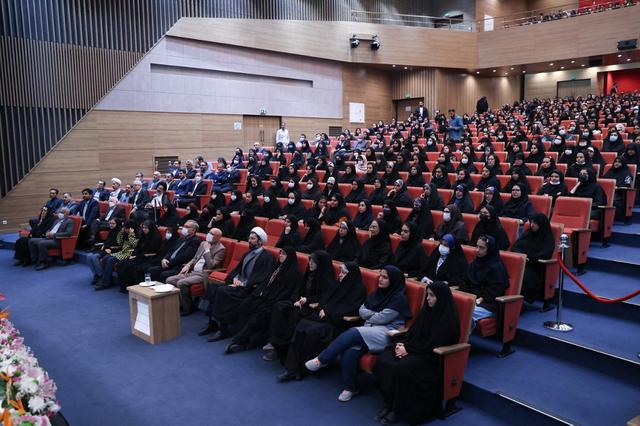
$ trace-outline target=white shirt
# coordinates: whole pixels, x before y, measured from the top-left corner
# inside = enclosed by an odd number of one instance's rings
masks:
[[[281,144],[286,145],[290,142],[288,131],[287,129],[278,129],[276,133],[276,143],[283,143]]]

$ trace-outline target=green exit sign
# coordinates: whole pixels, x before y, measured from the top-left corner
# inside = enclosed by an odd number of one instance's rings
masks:
[[[409,99],[413,97],[412,96],[410,92],[408,92],[404,94],[405,98],[405,99]]]

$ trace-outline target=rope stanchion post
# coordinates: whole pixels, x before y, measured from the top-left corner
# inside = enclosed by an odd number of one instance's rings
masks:
[[[564,282],[565,272],[561,267],[559,279],[558,294],[558,299],[556,313],[556,321],[547,321],[544,323],[544,327],[551,330],[563,332],[569,332],[573,330],[573,326],[571,324],[562,322],[562,308],[563,300]],[[560,238],[560,244],[559,246],[562,263],[564,264],[565,260],[566,251],[569,247],[569,238],[567,234],[562,234]]]

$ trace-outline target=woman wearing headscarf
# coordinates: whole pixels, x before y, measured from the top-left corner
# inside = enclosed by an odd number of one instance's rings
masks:
[[[561,135],[557,135],[554,139],[549,150],[551,152],[556,152],[560,154],[561,153],[565,151],[566,147],[565,136]]]
[[[377,359],[373,369],[373,373],[378,382],[384,401],[385,407],[375,418],[385,424],[403,421],[412,424],[420,424],[439,414],[441,407],[440,359],[432,352],[436,347],[448,346],[458,343],[460,336],[460,327],[457,309],[448,285],[437,280],[428,286],[426,300],[421,311],[405,337],[386,349]]]
[[[284,223],[284,228],[278,240],[274,246],[278,248],[291,247],[295,248],[299,246],[302,240],[301,236],[298,229],[298,220],[294,215],[290,215],[285,218]]]
[[[301,281],[302,275],[299,269],[296,252],[293,247],[287,246],[280,249],[275,269],[266,280],[258,285],[247,298],[242,301],[238,309],[238,320],[235,326],[238,330],[225,350],[225,354],[238,352],[261,345],[267,340],[269,331],[269,323],[273,307],[278,302],[288,300]]]
[[[344,199],[345,203],[358,203],[363,200],[368,199],[365,189],[363,180],[354,179],[351,183],[351,190]]]
[[[582,151],[578,151],[575,155],[574,162],[567,167],[566,177],[577,177],[582,169],[593,169],[590,159],[588,157],[587,153]]]
[[[498,191],[493,187],[488,187],[484,190],[483,197],[481,203],[475,213],[479,213],[482,208],[488,205],[493,207],[497,216],[500,216],[503,208],[503,205],[501,197]]]
[[[263,203],[261,207],[260,211],[258,215],[270,219],[275,219],[280,217],[281,213],[281,208],[277,198],[269,189],[264,194],[263,199]]]
[[[451,185],[449,180],[448,173],[441,165],[436,165],[433,170],[431,178],[430,183],[436,187],[436,189],[450,189]]]
[[[369,230],[370,237],[362,246],[358,256],[358,263],[361,267],[365,267],[371,269],[379,269],[388,264],[391,258],[391,246],[387,226],[384,220],[380,219],[372,220]]]
[[[484,166],[481,171],[481,177],[478,183],[475,188],[476,191],[485,191],[487,187],[492,187],[499,191],[500,189],[500,183],[498,179],[491,169],[486,166]]]
[[[240,218],[237,226],[236,226],[232,235],[232,238],[239,241],[247,241],[248,238],[251,231],[256,225],[255,217],[251,210],[243,210],[240,215]]]
[[[370,225],[373,220],[373,214],[371,204],[368,200],[364,200],[359,203],[357,212],[353,219],[353,224],[357,230],[368,230]]]
[[[207,226],[208,229],[215,228],[219,228],[222,232],[224,237],[230,238],[233,236],[234,228],[230,215],[228,211],[225,207],[217,208],[214,215],[210,221]]]
[[[300,182],[304,183],[308,183],[309,182],[313,179],[317,180],[316,169],[314,166],[310,166],[308,165],[304,172],[304,175],[301,177]]]
[[[417,165],[412,165],[409,170],[408,178],[406,182],[406,186],[411,187],[423,187],[426,182],[424,177],[422,173]]]
[[[151,220],[147,220],[142,223],[138,243],[129,258],[117,263],[116,269],[120,285],[120,292],[125,293],[127,287],[136,284],[144,279],[144,272],[151,267],[159,264],[162,257],[166,252],[166,247],[170,245],[168,241],[164,242],[160,233],[155,223]],[[176,240],[178,239],[176,234]]]
[[[435,185],[431,183],[423,185],[423,193],[421,197],[426,201],[427,205],[430,210],[437,210],[442,211],[445,206],[444,202],[439,194]]]
[[[474,211],[473,203],[471,200],[469,193],[468,188],[465,184],[460,183],[455,186],[454,192],[448,204],[455,204],[459,209],[463,213],[473,213]]]
[[[538,176],[542,176],[546,180],[553,171],[557,169],[555,160],[551,157],[544,157],[535,175]]]
[[[467,270],[466,278],[462,284],[460,290],[477,295],[476,306],[473,313],[473,320],[472,327],[475,328],[476,323],[481,319],[495,316],[498,308],[495,298],[504,295],[506,290],[509,286],[509,277],[505,266],[500,257],[499,251],[493,237],[489,236],[483,236],[478,239],[477,244],[478,249],[476,257]]]
[[[549,175],[547,180],[541,187],[538,191],[536,195],[544,195],[553,197],[553,203],[554,203],[558,196],[566,196],[568,193],[568,189],[564,181],[564,175],[559,170],[553,170]]]
[[[463,282],[466,277],[466,272],[468,265],[467,261],[460,244],[456,242],[455,237],[450,234],[446,234],[440,239],[438,248],[431,253],[426,263],[422,268],[418,276],[422,277],[421,281],[428,284],[434,281],[443,281],[450,285],[457,285]]]
[[[54,217],[53,215],[54,211],[46,206],[42,206],[41,212],[34,225],[27,236],[19,238],[15,243],[14,257],[15,261],[14,266],[29,266],[32,260],[30,254],[28,243],[31,238],[44,238],[46,233],[52,226],[54,221]]]
[[[242,208],[242,211],[246,211],[251,212],[254,216],[258,216],[262,211],[262,207],[258,201],[255,197],[252,192],[248,192],[243,195],[244,201]]]
[[[179,219],[178,221],[178,225],[183,227],[185,223],[189,220],[197,220],[198,218],[198,206],[194,203],[189,203],[186,207],[186,214]]]
[[[490,154],[487,158],[485,163],[485,167],[486,167],[492,172],[494,176],[502,173],[502,170],[500,165],[500,161],[497,155],[493,154]]]
[[[538,141],[532,143],[529,149],[529,153],[526,159],[526,163],[532,164],[536,164],[540,165],[545,157],[545,151],[544,144]]]
[[[521,185],[517,184],[512,185],[511,198],[505,203],[501,213],[501,216],[517,219],[519,220],[521,225],[529,219],[535,212],[532,203],[528,200],[528,195]]]
[[[366,185],[372,185],[374,184],[374,180],[378,177],[377,172],[374,166],[374,163],[368,163],[366,172],[362,177],[362,182]]]
[[[321,192],[321,194],[329,199],[335,194],[341,194],[335,178],[329,178],[326,183],[325,187],[324,188]]]
[[[607,206],[607,197],[603,189],[597,182],[595,172],[593,169],[583,169],[578,176],[578,181],[574,187],[574,188],[569,191],[568,196],[588,198],[592,199],[592,204],[590,218],[593,219],[600,219],[602,213],[599,206]]]
[[[269,178],[272,174],[273,170],[270,164],[269,158],[266,156],[260,160],[258,164],[259,164],[258,168],[255,174],[259,179],[265,179]]]
[[[292,178],[297,178],[298,176],[297,170],[296,166],[292,163],[293,164],[289,164],[289,166],[285,167],[280,167],[280,171],[279,172],[278,177],[281,182],[287,181]]]
[[[264,190],[260,176],[254,175],[248,177],[248,183],[246,192],[254,194],[254,198],[257,198],[258,196],[263,194]]]
[[[415,224],[417,228],[416,233],[419,239],[427,239],[432,237],[434,232],[433,218],[426,200],[421,197],[417,197],[414,201],[412,210],[407,219],[407,223],[411,222]]]
[[[394,202],[390,200],[388,200],[383,204],[383,208],[378,217],[385,221],[387,229],[390,234],[399,234],[401,229],[402,223],[398,212]]]
[[[317,201],[314,201],[312,207],[307,210],[303,219],[306,218],[314,218],[321,221],[327,206],[327,199],[325,196],[321,196]]]
[[[358,265],[353,262],[347,262],[341,266],[336,286],[324,293],[317,308],[317,313],[313,313],[302,319],[297,325],[283,363],[286,371],[277,378],[281,383],[294,379],[300,380],[305,369],[302,362],[315,356],[328,346],[330,342],[349,326],[343,319],[346,316],[356,316],[359,308],[366,298],[366,292]]]
[[[296,192],[290,192],[287,197],[287,204],[282,208],[281,213],[280,219],[283,219],[290,215],[294,215],[299,221],[305,217],[305,209],[301,202],[301,198],[299,192],[295,191]]]
[[[338,192],[333,195],[328,199],[327,206],[321,218],[321,222],[327,225],[334,225],[350,217],[345,207],[345,204],[342,195]]]
[[[444,209],[443,216],[443,221],[436,229],[434,233],[435,238],[440,239],[447,234],[451,234],[455,237],[458,244],[466,244],[468,240],[468,235],[464,225],[463,217],[458,207],[454,204],[450,204]]]
[[[404,182],[400,178],[394,182],[394,186],[392,190],[387,194],[389,201],[393,201],[396,207],[411,208],[413,201]]]
[[[615,179],[616,183],[613,204],[616,208],[616,212],[615,216],[616,220],[621,220],[625,219],[626,209],[625,203],[626,197],[626,189],[622,188],[630,188],[633,181],[633,177],[627,165],[624,157],[618,156],[614,161],[611,168],[604,176],[604,178]]]
[[[284,361],[296,326],[301,319],[309,316],[317,312],[311,306],[328,297],[336,286],[335,275],[330,255],[321,249],[309,255],[309,263],[303,277],[295,282],[296,286],[288,299],[277,302],[273,305],[269,321],[269,342],[273,347],[273,352],[266,354],[264,359],[270,361],[279,358]]]
[[[457,185],[461,184],[465,185],[468,188],[473,188],[474,186],[471,179],[469,172],[465,169],[461,169],[457,171],[456,172],[456,178],[453,185],[454,189]]]
[[[374,182],[374,189],[370,195],[369,200],[372,205],[382,205],[387,197],[386,184],[383,178],[377,176]]]
[[[614,126],[609,131],[608,135],[603,139],[603,152],[614,152],[620,156],[625,150],[624,142],[622,136]]]
[[[477,169],[473,163],[475,156],[472,152],[466,153],[466,152],[462,154],[460,162],[455,172],[459,172],[464,169],[467,173],[467,175],[477,173]]]
[[[206,204],[201,211],[200,215],[197,217],[196,221],[199,227],[199,232],[207,233],[209,229],[208,225],[212,218],[215,212],[215,207],[211,204]]]
[[[638,143],[634,142],[626,146],[626,150],[624,152],[623,156],[626,161],[627,165],[635,165],[640,167],[640,162],[639,147]]]
[[[305,362],[307,370],[314,372],[327,365],[333,360],[340,356],[341,362],[343,389],[338,399],[342,402],[348,402],[357,392],[356,378],[358,371],[358,362],[361,355],[367,352],[376,353],[382,352],[390,343],[389,331],[401,328],[412,315],[407,301],[404,274],[396,267],[388,265],[381,270],[377,290],[366,298],[365,302],[360,306],[359,315],[365,322],[363,326],[351,328],[340,335],[323,351],[317,357]]]
[[[436,167],[440,166],[442,168],[443,172],[447,174],[450,173],[454,173],[455,172],[455,168],[454,168],[452,163],[451,162],[451,153],[449,152],[444,152],[445,147],[444,149],[443,147],[443,152],[440,152],[440,153],[437,160],[437,165]]]
[[[338,231],[333,239],[327,247],[327,251],[331,256],[333,260],[343,262],[354,261],[358,252],[360,249],[360,244],[356,234],[356,229],[352,223],[348,221],[341,221],[339,225]]]
[[[230,214],[235,212],[238,213],[242,210],[243,202],[243,197],[242,192],[238,190],[235,190],[231,192],[229,204],[226,207]]]
[[[307,253],[311,253],[315,252],[319,250],[324,250],[324,240],[322,235],[320,222],[314,218],[306,218],[304,221],[305,227],[307,228],[307,232],[304,238],[301,243],[296,249],[301,252]]]
[[[94,289],[97,291],[105,290],[111,286],[113,282],[113,268],[120,262],[129,258],[135,249],[139,241],[138,230],[138,224],[133,220],[127,220],[122,226],[108,246],[103,246],[103,250],[106,255],[100,258],[99,264],[93,264],[92,269],[94,273]]]
[[[522,284],[522,294],[528,303],[532,303],[537,299],[541,299],[544,291],[544,269],[545,265],[538,262],[541,259],[550,259],[554,250],[555,242],[549,220],[544,214],[538,213],[532,216],[530,220],[530,227],[515,243],[512,249],[513,252],[522,253],[527,256],[526,264]]]
[[[490,204],[481,208],[479,212],[479,221],[474,227],[469,245],[476,246],[477,241],[480,236],[487,235],[492,236],[495,240],[497,245],[500,250],[508,250],[511,244],[505,231],[501,224],[498,216],[495,212],[495,210]]]
[[[338,183],[350,183],[355,179],[357,179],[357,175],[355,171],[354,166],[350,164],[347,164],[344,172],[340,177],[338,181]]]
[[[528,195],[530,192],[529,186],[527,181],[526,176],[520,168],[514,168],[509,174],[511,175],[510,179],[505,186],[501,191],[503,193],[511,193],[514,185],[518,185],[523,191],[525,193]]]
[[[301,195],[302,200],[303,199],[316,200],[322,195],[320,190],[316,179],[312,178],[307,182],[305,191]]]
[[[402,227],[400,233],[400,242],[390,262],[403,271],[407,277],[412,278],[418,276],[422,267],[427,260],[427,256],[422,243],[422,239],[417,226],[414,222],[406,222]]]

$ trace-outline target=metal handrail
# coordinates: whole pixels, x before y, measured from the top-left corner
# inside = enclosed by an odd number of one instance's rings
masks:
[[[412,26],[418,26],[430,28],[435,28],[471,32],[475,30],[475,21],[453,18],[423,15],[401,14],[392,14],[381,12],[376,12],[360,10],[351,10],[351,20],[355,22],[362,22],[380,24]]]

